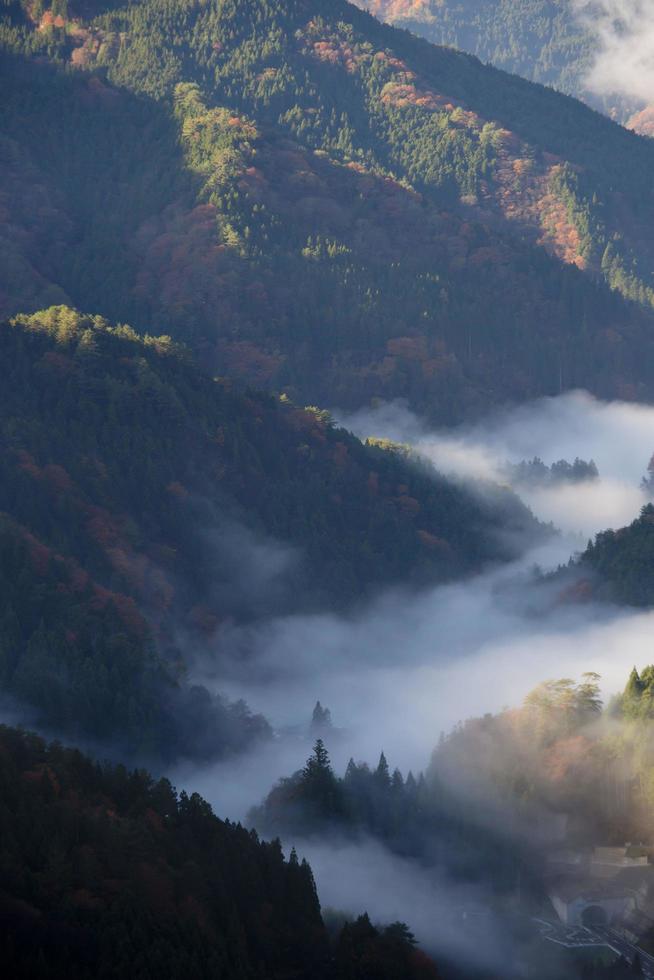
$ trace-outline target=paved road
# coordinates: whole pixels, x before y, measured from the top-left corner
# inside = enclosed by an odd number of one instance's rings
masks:
[[[592,928],[580,927],[571,927],[541,919],[534,919],[543,938],[551,942],[570,948],[587,948],[597,946],[603,946],[608,947],[631,963],[638,954],[640,958],[644,976],[650,980],[654,980],[654,958],[634,944],[625,939],[609,927],[596,927]]]
[[[593,930],[599,935],[605,938],[608,945],[631,963],[637,954],[640,958],[644,975],[649,978],[654,978],[654,958],[639,947],[625,939],[609,927],[603,927]]]

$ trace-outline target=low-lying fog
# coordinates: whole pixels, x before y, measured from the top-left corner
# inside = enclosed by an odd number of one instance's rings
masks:
[[[618,95],[645,105],[651,104],[654,87],[654,65],[652,59],[652,51],[654,47],[654,0],[572,0],[572,9],[582,29],[589,32],[596,45],[596,53],[591,67],[584,80],[588,90],[614,98]]]
[[[650,645],[654,615],[594,606],[559,606],[535,618],[520,588],[500,588],[536,562],[546,570],[564,562],[597,531],[630,523],[647,499],[639,486],[654,446],[654,409],[623,403],[605,404],[581,392],[535,402],[471,427],[432,433],[402,405],[384,405],[376,411],[338,419],[362,437],[375,436],[411,443],[443,472],[506,482],[504,464],[538,456],[548,465],[562,458],[595,460],[600,480],[543,488],[519,487],[520,494],[540,519],[551,521],[564,532],[507,567],[415,596],[398,590],[387,593],[350,618],[327,614],[292,616],[263,622],[248,630],[248,644],[256,650],[255,660],[203,680],[232,697],[244,697],[253,710],[264,712],[281,734],[277,744],[248,762],[237,761],[232,779],[222,766],[210,774],[198,773],[202,791],[227,815],[239,817],[280,777],[302,764],[308,745],[295,733],[305,728],[317,698],[331,709],[335,725],[343,730],[329,747],[339,772],[351,757],[375,761],[382,747],[393,764],[404,770],[423,768],[440,733],[464,718],[518,703],[541,679],[591,670],[601,673],[607,695],[622,686],[633,663],[642,665],[654,657]]]
[[[455,473],[463,477],[481,477],[505,483],[504,464],[539,457],[548,465],[562,459],[573,462],[576,457],[596,463],[602,480],[547,489],[519,488],[520,495],[542,521],[551,521],[561,530],[587,538],[603,529],[623,526],[633,520],[644,500],[639,486],[654,448],[654,408],[626,403],[604,403],[583,392],[575,392],[558,397],[543,399],[497,415],[474,426],[441,432],[430,431],[400,403],[386,404],[377,410],[339,418],[340,422],[360,437],[381,436],[412,445],[444,473]]]
[[[362,437],[375,436],[411,443],[444,473],[506,481],[504,464],[538,456],[548,465],[560,459],[593,459],[599,468],[600,480],[519,490],[538,518],[553,522],[564,533],[520,558],[512,567],[493,570],[466,581],[413,596],[396,589],[349,618],[329,614],[296,616],[263,622],[248,631],[247,642],[256,652],[253,660],[200,680],[233,697],[243,697],[253,710],[263,712],[279,732],[275,742],[256,754],[206,770],[180,771],[177,781],[207,796],[219,814],[242,820],[251,805],[260,801],[277,779],[300,768],[311,748],[306,729],[316,700],[329,707],[338,732],[326,740],[337,774],[342,774],[350,756],[375,764],[382,748],[392,768],[423,770],[440,735],[464,718],[518,704],[539,681],[558,676],[577,677],[590,670],[600,673],[606,696],[622,688],[632,666],[653,661],[654,614],[597,606],[546,603],[536,616],[526,585],[518,584],[531,564],[554,569],[598,531],[633,521],[647,497],[639,486],[654,447],[654,409],[620,403],[604,404],[581,392],[536,402],[471,427],[442,433],[429,431],[400,404],[338,420]],[[347,876],[328,872],[342,863],[335,852],[329,859],[317,848],[309,849],[324,901],[349,906]],[[356,905],[386,918],[389,912],[372,875],[357,875]],[[242,644],[243,635],[224,639]]]

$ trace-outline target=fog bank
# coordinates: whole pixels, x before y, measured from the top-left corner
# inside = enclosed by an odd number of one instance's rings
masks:
[[[641,100],[646,103],[654,101],[654,0],[573,0],[573,6],[581,26],[590,32],[597,42],[599,50],[591,70],[585,81],[590,90],[603,95],[617,94],[628,98]]]
[[[524,573],[534,561],[546,568],[554,568],[597,531],[631,522],[645,499],[639,484],[654,446],[654,408],[620,403],[604,404],[583,393],[544,399],[470,427],[433,433],[401,405],[389,405],[342,420],[363,437],[371,435],[412,443],[440,469],[462,478],[481,477],[502,480],[504,463],[539,456],[547,463],[576,456],[595,459],[602,477],[596,481],[520,491],[539,517],[553,521],[567,531],[512,565],[416,595],[399,590],[388,592],[349,617],[329,614],[284,616],[222,634],[225,657],[215,674],[205,667],[200,681],[234,698],[243,697],[274,724],[279,738],[263,752],[193,774],[192,782],[226,815],[243,819],[249,805],[258,802],[276,779],[299,768],[309,752],[308,722],[316,700],[329,707],[339,732],[327,740],[337,771],[343,771],[350,756],[375,762],[383,748],[392,767],[423,769],[439,736],[463,719],[519,703],[538,682],[555,676],[579,676],[588,669],[600,672],[606,697],[623,687],[631,667],[650,662],[654,613],[619,610],[604,606],[560,604],[549,593],[536,611],[534,593],[523,582]],[[249,649],[248,660],[228,653]]]
[[[479,478],[507,482],[504,465],[539,456],[547,465],[562,459],[572,462],[577,457],[596,462],[602,479],[582,484],[543,488],[516,487],[517,492],[541,520],[550,521],[566,532],[582,535],[585,539],[606,528],[623,526],[633,520],[646,499],[639,486],[654,448],[654,407],[621,402],[604,403],[585,392],[577,391],[553,398],[543,398],[511,410],[501,411],[474,425],[436,432],[431,431],[401,403],[387,403],[376,410],[338,416],[340,421],[362,438],[380,436],[411,444],[445,473],[453,473],[463,478]]]

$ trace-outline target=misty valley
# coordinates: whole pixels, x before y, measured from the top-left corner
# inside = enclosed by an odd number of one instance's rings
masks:
[[[29,630],[23,655],[3,640],[4,720],[58,736],[82,750],[62,750],[5,727],[5,826],[11,838],[6,869],[24,904],[29,894],[46,917],[29,969],[63,955],[51,936],[65,907],[88,922],[113,904],[101,857],[114,851],[144,871],[123,870],[133,903],[144,900],[148,914],[178,915],[176,865],[159,853],[160,835],[231,834],[242,826],[256,828],[262,840],[277,840],[321,900],[312,925],[312,970],[369,970],[364,976],[430,975],[429,956],[444,977],[631,975],[634,960],[648,976],[649,935],[654,936],[654,890],[650,885],[654,671],[651,660],[652,476],[645,448],[654,430],[654,410],[573,393],[525,405],[455,429],[432,430],[402,403],[388,403],[336,422],[328,412],[310,415],[309,437],[338,453],[371,452],[370,465],[390,464],[373,490],[429,524],[428,553],[436,552],[435,585],[401,573],[364,596],[313,588],[307,545],[284,543],[223,499],[230,481],[224,473],[219,504],[182,483],[165,491],[173,514],[156,513],[160,555],[170,534],[189,536],[195,550],[177,573],[139,546],[139,534],[90,501],[98,486],[72,458],[66,469],[39,465],[34,451],[14,449],[10,465],[25,478],[20,499],[6,502],[33,527],[47,527],[51,508],[79,510],[87,563],[129,574],[139,602],[88,579],[70,548],[81,546],[72,535],[55,550],[7,515],[3,532],[3,630]],[[78,357],[85,330],[100,330],[89,373],[110,397],[109,376],[97,364],[114,342],[142,356],[139,339],[60,310],[10,325],[34,333],[40,356]],[[37,443],[63,446],[59,418],[68,425],[87,410],[87,379],[63,413],[61,385],[40,384],[54,417],[37,421]],[[466,500],[466,564],[434,532],[448,527],[440,509],[455,492]],[[82,970],[103,953],[79,935],[66,955]],[[16,880],[17,855],[35,846],[33,834],[46,834],[30,877]],[[20,937],[26,910],[7,895],[5,913]],[[93,643],[93,659],[76,660],[73,629]],[[357,494],[357,470],[353,468],[337,487]],[[112,411],[117,432],[107,444],[119,447],[126,431]],[[211,811],[237,823],[213,830]],[[118,473],[109,491],[115,500],[125,491]],[[484,535],[483,551],[470,559],[470,545]],[[150,354],[155,364],[171,355],[165,347]],[[157,417],[171,402],[169,393],[154,406]],[[30,788],[27,800],[16,794],[14,780]],[[332,964],[365,957],[366,967]],[[424,498],[441,483],[438,505]],[[67,595],[75,596],[74,608],[60,611]],[[339,506],[341,521],[357,516]]]
[[[621,404],[603,404],[577,393],[523,407],[454,432],[430,432],[402,405],[386,405],[346,422],[362,435],[377,432],[404,453],[419,452],[446,467],[452,480],[478,494],[496,494],[500,475],[507,494],[510,481],[561,527],[541,523],[517,541],[513,532],[514,559],[458,581],[414,592],[401,585],[340,616],[310,611],[229,630],[238,651],[228,669],[206,670],[202,678],[268,714],[275,732],[272,743],[232,763],[179,771],[178,780],[199,787],[219,812],[228,812],[307,857],[314,872],[328,929],[365,908],[375,922],[403,917],[444,976],[619,976],[649,970],[651,809],[647,780],[650,773],[652,669],[648,664],[652,617],[639,597],[646,585],[647,563],[633,593],[613,563],[620,549],[609,532],[595,533],[605,523],[619,526],[634,509],[639,516],[620,538],[642,542],[652,529],[651,472],[638,449],[652,430],[653,410]],[[587,461],[569,453],[575,445],[593,454]]]
[[[0,0],[0,961],[9,980],[617,980],[654,976],[654,643],[654,2],[642,0]]]

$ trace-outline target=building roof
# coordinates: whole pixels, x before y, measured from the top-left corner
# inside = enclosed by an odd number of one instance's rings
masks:
[[[592,875],[600,877],[612,877],[623,868],[638,867],[644,867],[648,865],[648,858],[646,853],[640,848],[629,846],[622,847],[596,847],[591,855],[590,864],[590,871]]]

